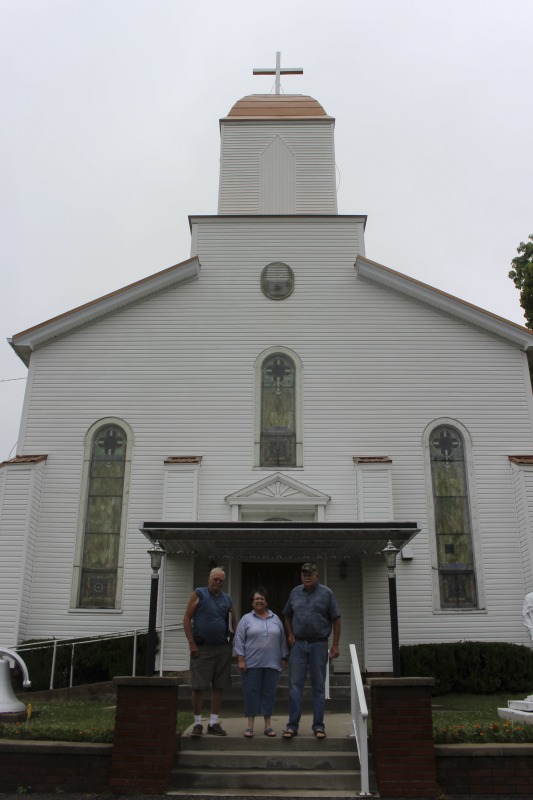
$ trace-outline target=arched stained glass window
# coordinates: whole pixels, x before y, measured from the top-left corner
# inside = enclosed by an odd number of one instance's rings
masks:
[[[296,369],[294,361],[285,353],[277,352],[264,359],[261,370],[261,424],[260,447],[260,466],[275,467],[289,467],[296,466]]]
[[[432,430],[429,436],[429,442],[434,509],[436,545],[439,579],[440,603],[441,609],[469,609],[478,608],[478,598],[475,569],[471,518],[464,439],[459,430],[449,425],[439,425]]]
[[[111,423],[100,426],[94,433],[91,440],[88,470],[86,505],[80,568],[78,608],[115,608],[117,600],[117,580],[124,515],[124,503],[128,437],[125,430],[117,424]]]

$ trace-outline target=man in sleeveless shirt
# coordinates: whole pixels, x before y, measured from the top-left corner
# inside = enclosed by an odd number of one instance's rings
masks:
[[[211,712],[210,721],[207,727],[207,733],[220,736],[226,735],[219,722],[222,695],[222,691],[231,687],[231,676],[232,639],[237,623],[232,598],[222,590],[225,574],[222,568],[216,567],[210,571],[207,587],[195,588],[189,599],[183,620],[184,629],[189,645],[194,726],[191,735],[197,737],[203,735],[202,716],[203,693],[211,688]],[[231,618],[231,631],[229,624]]]

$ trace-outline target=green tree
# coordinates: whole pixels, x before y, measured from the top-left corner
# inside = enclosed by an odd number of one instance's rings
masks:
[[[517,249],[519,255],[512,260],[513,269],[509,272],[509,276],[520,291],[520,304],[523,309],[528,328],[533,329],[533,233],[528,236],[529,242],[521,242]]]

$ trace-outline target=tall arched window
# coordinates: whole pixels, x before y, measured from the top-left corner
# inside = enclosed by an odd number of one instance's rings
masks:
[[[437,563],[441,609],[474,609],[479,607],[475,563],[471,507],[468,482],[468,469],[464,437],[457,427],[447,424],[440,424],[430,430],[428,440],[431,472]]]
[[[300,411],[301,399],[301,364],[297,356],[281,348],[268,350],[258,360],[256,368],[258,403],[256,409],[256,466],[278,468],[302,466],[301,415]]]
[[[100,422],[89,431],[86,442],[86,453],[83,483],[85,502],[82,517],[75,569],[76,607],[93,609],[120,608],[119,593],[121,586],[126,515],[126,500],[128,487],[131,444],[126,426],[118,421],[111,420],[104,423]]]

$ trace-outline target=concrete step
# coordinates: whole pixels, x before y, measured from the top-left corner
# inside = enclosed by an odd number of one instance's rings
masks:
[[[181,737],[178,753],[180,763],[198,761],[204,758],[215,767],[217,758],[244,757],[253,758],[259,767],[263,760],[270,764],[277,762],[282,766],[298,758],[302,760],[302,768],[307,768],[312,759],[332,762],[332,769],[335,759],[344,759],[348,768],[358,768],[358,756],[355,738],[348,736],[341,737],[331,734],[324,740],[316,740],[313,735],[302,730],[301,734],[291,740],[284,740],[280,730],[277,737],[265,737],[259,727],[252,739],[243,736],[244,724],[243,720],[236,736],[218,737],[205,735],[199,738],[187,736]],[[232,720],[227,727],[233,730],[236,723]],[[299,768],[295,765],[289,768]]]
[[[180,791],[191,789],[210,790],[219,795],[221,789],[242,792],[252,790],[266,792],[273,790],[282,790],[286,793],[296,790],[305,791],[307,797],[312,797],[315,790],[330,791],[345,791],[353,796],[359,791],[361,785],[359,772],[352,770],[314,770],[310,771],[294,770],[261,770],[244,768],[239,770],[225,769],[178,770],[171,775],[171,787],[179,787]]]
[[[225,714],[229,711],[237,714],[241,714],[243,709],[243,696],[240,687],[233,687],[230,689],[224,690],[222,702],[222,713]],[[340,713],[349,712],[350,708],[350,698],[348,694],[345,696],[336,696],[332,697],[326,701],[326,715],[330,713]],[[288,693],[281,690],[277,691],[274,714],[287,715],[289,706]],[[310,693],[304,693],[302,701],[302,709],[303,713],[312,713],[312,697]],[[188,710],[189,706],[188,698],[183,697],[183,704],[180,708]],[[204,713],[208,712],[209,696],[204,697]]]
[[[206,764],[206,752],[181,751],[179,758],[179,768],[184,770],[191,769],[241,769],[245,760],[247,768],[261,770],[348,770],[359,769],[359,760],[354,754],[346,753],[338,753],[330,750],[322,753],[309,752],[289,752],[277,749],[267,752],[252,751],[248,752],[228,750],[210,752],[208,764]]]
[[[350,691],[350,673],[330,673],[329,680],[331,693]],[[278,688],[284,688],[288,687],[289,675],[288,670],[280,673],[279,680],[279,684]],[[235,667],[233,667],[231,672],[232,682],[235,686],[240,686],[240,671]],[[310,689],[310,681],[308,675],[306,683],[306,689]]]
[[[221,725],[228,730],[229,735],[225,737],[219,737],[205,734],[206,724],[204,720],[204,735],[200,737],[190,737],[192,726],[187,729],[180,739],[178,753],[180,757],[186,753],[211,753],[226,750],[237,752],[249,753],[254,752],[269,753],[280,749],[284,752],[307,752],[318,753],[322,751],[330,751],[357,756],[357,747],[355,739],[347,733],[343,737],[330,732],[326,738],[322,740],[315,739],[310,730],[302,725],[299,735],[291,740],[283,740],[282,735],[283,725],[276,725],[277,737],[265,737],[262,732],[261,725],[256,729],[254,737],[250,739],[244,738],[245,720],[231,718],[222,720]],[[326,718],[326,723],[333,724],[331,718]]]
[[[273,716],[272,723],[279,736],[271,738],[263,736],[261,720],[257,720],[255,735],[251,740],[244,737],[245,720],[240,716],[225,716],[221,723],[228,733],[227,737],[217,737],[206,734],[197,738],[190,737],[191,727],[181,737],[175,768],[172,772],[169,791],[175,798],[199,797],[271,797],[282,796],[317,798],[352,798],[361,788],[359,761],[355,739],[350,734],[350,714],[326,714],[327,739],[316,741],[311,730],[312,717],[308,714],[302,717],[299,735],[288,742],[281,737],[285,718]]]
[[[330,673],[330,697],[326,702],[327,710],[336,713],[342,713],[350,710],[350,696],[351,690],[350,675],[346,673]],[[223,691],[223,706],[224,712],[230,707],[238,712],[242,707],[241,675],[235,664],[232,668],[232,687]],[[288,671],[281,672],[276,697],[276,706],[277,710],[288,708]],[[312,712],[312,692],[309,678],[308,676],[303,693],[303,709],[304,713]],[[186,699],[190,692],[190,686],[187,682],[180,686],[180,698]]]

